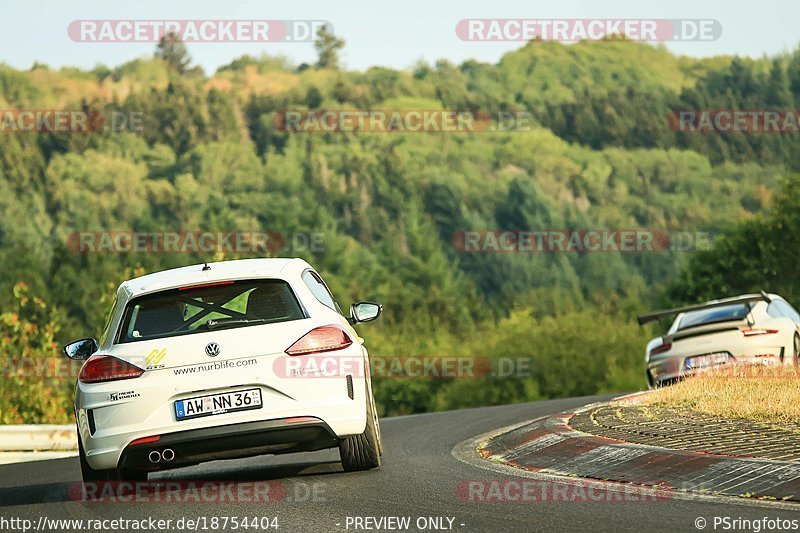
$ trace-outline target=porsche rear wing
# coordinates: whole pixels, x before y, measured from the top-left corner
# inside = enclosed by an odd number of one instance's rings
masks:
[[[676,308],[652,312],[647,314],[640,315],[636,318],[640,326],[652,321],[685,312],[701,310],[729,305],[749,303],[759,301],[771,302],[772,298],[766,292],[762,291],[758,294],[752,294],[739,296],[731,298],[716,300],[690,306]]]

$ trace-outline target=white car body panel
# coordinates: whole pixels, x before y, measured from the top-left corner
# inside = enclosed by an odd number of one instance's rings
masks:
[[[210,270],[202,270],[202,264],[145,276],[123,283],[118,290],[107,333],[100,339],[98,355],[109,355],[147,369],[141,377],[100,383],[78,382],[75,395],[76,418],[87,461],[94,470],[117,469],[124,450],[134,440],[146,437],[247,422],[303,417],[317,417],[339,437],[363,433],[367,420],[366,405],[369,397],[368,370],[352,376],[351,399],[345,375],[320,378],[287,376],[275,362],[288,357],[284,350],[317,326],[337,325],[345,330],[354,342],[348,348],[336,351],[336,355],[363,361],[364,369],[368,368],[368,354],[359,336],[343,316],[320,302],[300,277],[311,266],[299,259],[254,259],[209,264]],[[308,318],[277,323],[215,330],[134,342],[115,343],[115,333],[120,327],[126,305],[133,298],[163,290],[220,281],[253,279],[279,279],[288,282]],[[261,389],[263,408],[177,421],[173,406],[176,400],[249,388]],[[221,353],[213,357],[206,355],[205,348],[210,343],[218,343]],[[88,414],[91,409],[96,430],[91,434]],[[164,355],[147,360],[152,353]]]

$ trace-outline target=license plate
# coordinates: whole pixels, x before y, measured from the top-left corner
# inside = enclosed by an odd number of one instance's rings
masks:
[[[685,366],[689,369],[700,369],[718,365],[729,363],[729,355],[726,353],[714,353],[690,358],[685,361]]]
[[[196,397],[175,401],[175,408],[177,421],[232,412],[258,409],[262,407],[261,389],[248,389],[237,391]]]

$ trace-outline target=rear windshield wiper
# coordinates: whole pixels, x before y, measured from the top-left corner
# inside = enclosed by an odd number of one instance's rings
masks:
[[[205,324],[208,329],[211,330],[232,326],[248,325],[269,322],[271,320],[262,318],[260,319],[247,319],[231,318],[229,319],[216,319],[208,320]]]

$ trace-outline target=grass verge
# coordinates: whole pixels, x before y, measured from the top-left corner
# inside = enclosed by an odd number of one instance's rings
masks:
[[[696,411],[726,418],[739,418],[769,422],[799,424],[800,420],[800,374],[794,368],[737,367],[719,371],[709,371],[688,378],[671,386],[660,389],[642,399],[642,404],[687,407]]]

